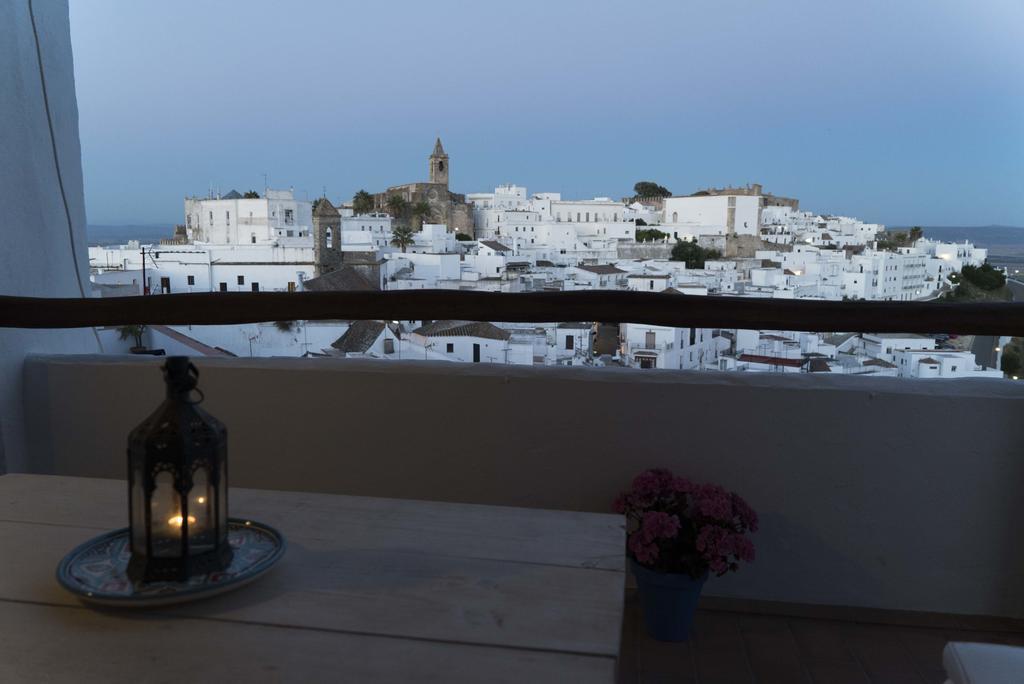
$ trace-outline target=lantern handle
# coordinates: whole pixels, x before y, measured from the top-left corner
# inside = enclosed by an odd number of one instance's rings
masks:
[[[203,391],[197,387],[197,383],[199,375],[199,370],[191,361],[188,365],[188,371],[192,376],[191,391],[198,393],[199,397],[196,401],[188,400],[188,404],[195,405],[202,403],[205,399],[205,395]]]

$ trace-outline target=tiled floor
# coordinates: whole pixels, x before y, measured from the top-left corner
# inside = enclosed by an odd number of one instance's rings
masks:
[[[932,620],[932,627],[927,620],[916,620],[917,626],[905,626],[868,621],[878,617],[868,610],[861,616],[848,612],[842,621],[817,617],[792,617],[725,610],[700,610],[696,619],[694,639],[686,643],[661,643],[646,636],[634,591],[627,593],[619,682],[623,684],[673,683],[726,684],[736,683],[895,684],[941,684],[945,678],[940,655],[947,640],[978,641],[1024,645],[1024,632],[994,631],[998,624],[974,625],[950,617]]]

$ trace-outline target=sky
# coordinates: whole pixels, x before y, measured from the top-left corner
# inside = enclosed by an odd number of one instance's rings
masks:
[[[570,198],[629,196],[636,180],[653,180],[682,195],[707,187],[761,182],[768,192],[800,198],[802,208],[894,225],[1024,225],[1024,3],[1019,0],[942,0],[608,1],[602,0],[374,2],[238,0],[69,0],[88,220],[93,224],[181,223],[184,196],[264,188],[294,188],[298,197],[349,199],[356,190],[383,191],[387,186],[427,179],[427,158],[439,134],[450,157],[451,187],[456,192],[486,192],[507,181]]]

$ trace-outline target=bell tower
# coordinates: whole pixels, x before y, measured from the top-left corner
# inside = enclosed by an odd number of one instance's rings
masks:
[[[447,189],[449,181],[449,159],[443,148],[440,138],[438,136],[433,151],[429,158],[430,169],[429,170],[429,183],[443,184]]]
[[[317,203],[316,209],[312,213],[314,248],[315,276],[320,276],[336,269],[341,260],[341,217],[338,211],[326,197],[321,197]],[[332,239],[328,242],[328,230]]]

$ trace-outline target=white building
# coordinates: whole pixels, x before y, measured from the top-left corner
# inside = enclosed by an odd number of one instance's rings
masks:
[[[761,195],[699,195],[698,196],[670,197],[664,200],[664,223],[668,232],[679,233],[675,237],[709,235],[758,235],[760,230]]]
[[[314,277],[315,269],[312,244],[309,239],[293,239],[283,238],[260,244],[195,244],[146,246],[145,251],[145,285],[151,295],[190,292],[296,291],[305,279]],[[143,247],[136,242],[121,246],[89,248],[89,264],[93,282],[99,285],[133,283],[141,289],[143,282]]]
[[[717,348],[711,330],[699,328],[678,328],[641,324],[628,323],[621,326],[622,347],[621,356],[626,365],[638,368],[700,369],[717,367]]]
[[[279,238],[309,237],[312,225],[312,203],[304,200],[295,200],[293,190],[279,190],[267,189],[261,198],[246,198],[234,190],[223,196],[202,198],[189,197],[184,200],[186,234],[190,241],[218,244],[255,244]]]
[[[1002,371],[978,366],[972,352],[966,351],[908,350],[897,350],[894,355],[899,377],[920,378],[955,378],[984,377],[1003,378]]]

